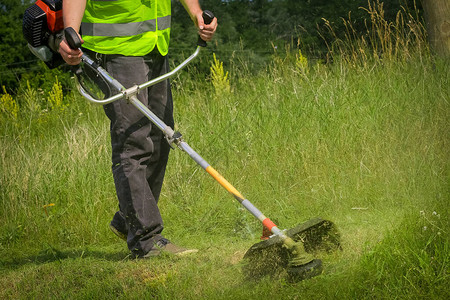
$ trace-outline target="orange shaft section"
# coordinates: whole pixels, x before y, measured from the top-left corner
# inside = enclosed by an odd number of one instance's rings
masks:
[[[210,166],[208,166],[205,170],[217,181],[229,192],[239,199],[242,202],[244,199],[243,195],[238,192],[229,182],[212,167]]]
[[[267,218],[262,221],[264,222],[262,222],[265,227],[271,231],[273,227],[277,227],[276,226],[269,218]]]

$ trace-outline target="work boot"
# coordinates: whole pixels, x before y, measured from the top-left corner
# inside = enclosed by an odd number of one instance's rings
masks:
[[[165,238],[162,238],[156,242],[151,250],[146,254],[142,257],[147,258],[157,256],[161,254],[162,253],[169,253],[174,255],[181,256],[189,254],[198,252],[198,250],[196,249],[190,249],[184,248],[177,246],[169,241],[169,240]]]
[[[122,232],[118,229],[111,223],[109,226],[111,230],[116,236],[125,241],[127,241],[127,233]]]
[[[126,228],[125,219],[123,215],[120,211],[117,211],[114,216],[113,219],[110,224],[110,228],[113,233],[121,239],[127,242],[127,238],[128,232]]]

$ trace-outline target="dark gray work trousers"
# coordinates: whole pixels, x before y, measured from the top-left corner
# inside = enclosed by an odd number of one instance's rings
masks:
[[[119,202],[119,211],[115,214],[111,224],[123,233],[127,234],[127,244],[133,255],[137,257],[145,255],[162,236],[163,223],[158,206],[158,202],[168,159],[170,148],[161,131],[155,126],[136,108],[126,100],[123,99],[103,106],[106,113],[111,122],[110,126],[112,150],[112,171],[117,195]],[[143,57],[132,57],[116,55],[102,55],[102,62],[108,72],[126,88],[141,84],[169,72],[167,56],[161,56],[158,51],[154,51]],[[141,91],[137,98],[170,127],[174,128],[173,111],[173,104],[169,79]]]

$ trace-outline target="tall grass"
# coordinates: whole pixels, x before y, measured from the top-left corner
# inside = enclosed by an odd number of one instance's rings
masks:
[[[331,41],[325,40],[329,51],[327,56],[328,60],[336,61],[343,61],[345,65],[355,65],[355,64],[367,66],[368,61],[390,61],[407,60],[417,55],[419,56],[430,51],[426,39],[427,35],[424,25],[419,19],[419,13],[417,7],[404,7],[398,12],[394,21],[387,21],[384,17],[384,3],[378,0],[374,1],[369,0],[366,7],[360,8],[366,11],[369,17],[365,21],[366,32],[358,32],[355,28],[350,12],[348,18],[342,19],[345,29],[345,38],[339,38],[328,20],[324,19],[326,25],[319,31],[323,37],[326,34],[332,37]]]
[[[330,52],[333,63],[312,62],[300,52],[288,53],[285,58],[274,57],[273,63],[257,76],[247,76],[245,61],[232,62],[230,70],[224,70],[218,56],[212,63],[211,81],[197,82],[183,74],[175,79],[176,125],[188,143],[268,216],[287,229],[317,215],[332,220],[341,232],[343,251],[319,254],[325,265],[324,275],[291,286],[281,278],[247,282],[241,272],[241,258],[250,245],[257,242],[261,232],[261,226],[181,151],[172,151],[160,205],[165,222],[165,234],[175,242],[200,249],[200,253],[190,258],[161,257],[146,261],[128,260],[126,246],[108,231],[108,224],[117,206],[110,168],[108,125],[101,108],[89,105],[77,96],[65,95],[62,102],[52,101],[59,109],[47,104],[46,99],[59,97],[56,87],[52,93],[27,90],[17,99],[19,109],[16,118],[2,110],[0,131],[0,298],[150,298],[175,299],[310,298],[314,299],[357,298],[448,298],[449,226],[449,108],[450,91],[448,62],[430,57],[424,44],[403,40],[377,49],[364,38],[353,35],[346,41],[335,41]],[[391,40],[411,38],[422,25],[398,22],[388,33],[376,26],[368,26],[369,35]],[[382,23],[382,6],[378,2],[368,7],[370,19]]]

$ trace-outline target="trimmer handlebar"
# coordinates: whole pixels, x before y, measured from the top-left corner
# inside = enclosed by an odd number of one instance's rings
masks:
[[[88,101],[98,104],[107,104],[123,98],[129,99],[132,96],[136,95],[140,90],[151,86],[167,79],[174,75],[182,69],[198,55],[200,51],[200,47],[206,47],[207,43],[199,37],[197,43],[197,48],[191,56],[181,63],[171,71],[159,77],[153,79],[145,83],[126,89],[124,87],[108,74],[108,72],[98,65],[90,58],[85,54],[82,55],[82,61],[97,71],[100,76],[117,90],[121,92],[106,99],[96,99],[89,94],[79,83],[77,86],[79,91]],[[81,40],[77,32],[72,27],[68,27],[64,31],[65,38],[69,46],[73,49],[79,49],[81,46]],[[205,24],[209,24],[214,20],[214,15],[210,10],[205,10],[202,15]]]
[[[197,48],[193,54],[180,64],[171,71],[165,74],[142,84],[133,86],[133,87],[126,89],[121,85],[118,86],[118,81],[113,78],[109,74],[106,70],[99,66],[91,59],[85,54],[83,54],[82,59],[83,62],[93,68],[96,69],[100,76],[117,90],[122,91],[115,95],[105,99],[96,99],[91,96],[80,84],[76,84],[79,91],[85,98],[91,102],[104,105],[113,102],[122,98],[129,98],[137,94],[141,90],[156,84],[165,80],[173,76],[183,68],[190,62],[199,54],[200,50],[200,46],[197,46]]]

